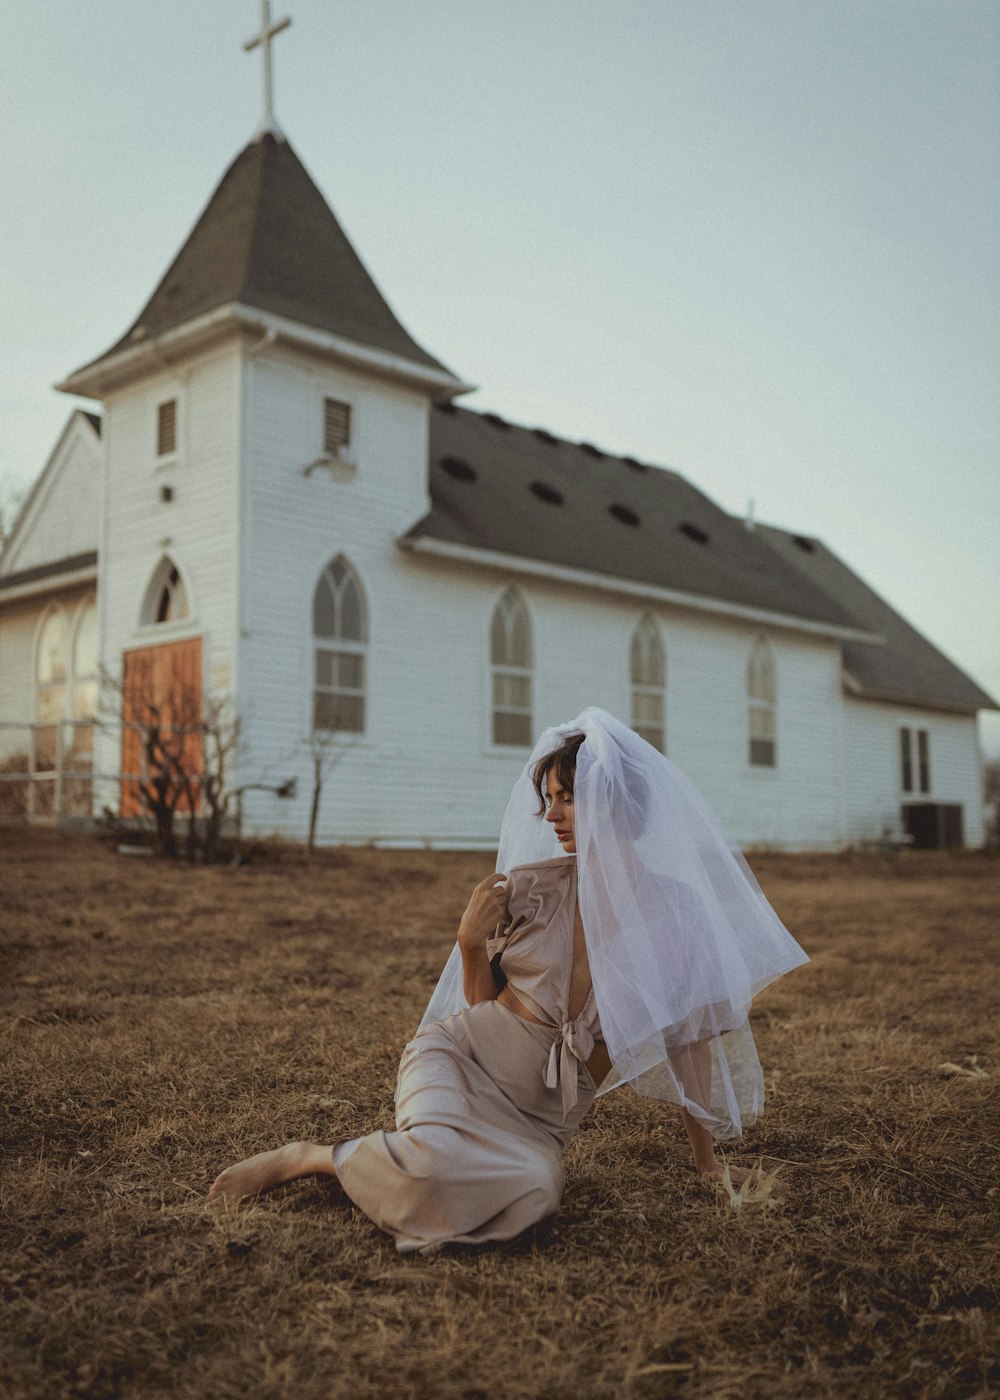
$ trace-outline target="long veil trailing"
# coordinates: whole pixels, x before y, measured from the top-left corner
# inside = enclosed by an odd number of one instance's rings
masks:
[[[597,1009],[613,1069],[599,1088],[602,1093],[626,1081],[641,1093],[678,1103],[700,1118],[719,1137],[737,1137],[763,1107],[763,1080],[747,1015],[754,995],[782,974],[809,960],[769,905],[747,864],[711,808],[681,770],[612,715],[591,706],[570,723],[545,730],[513,789],[501,829],[497,866],[498,873],[562,854],[550,825],[540,818],[532,777],[535,764],[573,733],[586,736],[578,752],[574,792],[579,897]],[[421,1027],[464,1008],[461,958],[456,945],[421,1022]],[[707,1043],[711,1057],[691,1047]]]

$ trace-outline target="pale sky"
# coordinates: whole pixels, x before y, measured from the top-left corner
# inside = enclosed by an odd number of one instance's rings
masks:
[[[992,0],[415,0],[273,0],[272,14],[294,22],[275,42],[276,116],[401,320],[420,343],[480,389],[464,402],[677,469],[724,507],[820,537],[979,683],[1000,697],[1000,7]],[[0,237],[0,495],[26,487],[41,469],[74,402],[50,385],[109,346],[131,323],[260,117],[260,58],[241,49],[261,20],[258,0],[104,0],[4,5],[3,174]],[[988,751],[1000,754],[1000,715],[984,724]]]

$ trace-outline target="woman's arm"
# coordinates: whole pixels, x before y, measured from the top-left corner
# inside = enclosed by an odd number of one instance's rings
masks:
[[[484,1001],[497,999],[498,991],[487,952],[486,943],[504,917],[507,897],[506,878],[499,874],[493,874],[476,886],[461,921],[458,933],[458,942],[463,964],[463,988],[465,997],[470,1006]]]

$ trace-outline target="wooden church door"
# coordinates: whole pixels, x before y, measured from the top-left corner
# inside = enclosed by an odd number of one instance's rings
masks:
[[[150,748],[165,754],[163,768],[174,775],[174,781],[186,776],[187,787],[177,800],[176,811],[189,812],[197,802],[197,785],[202,766],[202,738],[198,730],[202,717],[202,638],[196,638],[126,651],[123,656],[121,773],[121,816],[130,818],[143,812],[140,784],[136,776],[148,772],[151,760]]]

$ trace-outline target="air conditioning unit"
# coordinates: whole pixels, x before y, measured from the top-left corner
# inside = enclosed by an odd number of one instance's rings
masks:
[[[901,811],[903,829],[912,838],[912,846],[917,849],[934,849],[960,847],[964,846],[963,821],[963,805],[958,803],[938,803],[922,802],[903,804]]]

